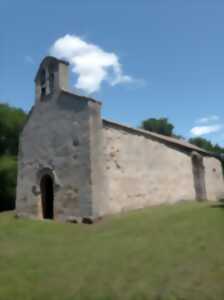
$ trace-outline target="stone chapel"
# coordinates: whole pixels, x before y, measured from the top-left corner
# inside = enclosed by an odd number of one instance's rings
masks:
[[[102,216],[164,203],[174,203],[180,201],[202,201],[207,200],[214,201],[224,197],[224,186],[221,162],[212,154],[185,141],[130,127],[101,118],[101,103],[91,98],[74,94],[69,89],[69,66],[67,62],[51,57],[46,57],[41,63],[35,78],[35,102],[20,138],[17,187],[16,212],[20,216],[42,219],[54,219],[67,222],[92,222]]]

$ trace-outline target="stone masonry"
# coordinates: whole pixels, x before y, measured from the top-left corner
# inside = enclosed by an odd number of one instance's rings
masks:
[[[211,154],[187,142],[132,128],[106,120],[101,118],[101,103],[93,99],[71,93],[68,88],[68,63],[52,57],[46,57],[41,63],[35,79],[36,91],[36,100],[20,138],[16,209],[18,215],[41,219],[54,219],[62,221],[79,222],[91,222],[102,216],[128,210],[141,208],[157,204],[196,200],[200,201],[207,200],[214,201],[224,197],[224,188],[222,170],[220,161]]]

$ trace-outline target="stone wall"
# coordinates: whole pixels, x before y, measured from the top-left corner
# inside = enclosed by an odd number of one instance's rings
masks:
[[[215,200],[224,199],[224,185],[222,169],[221,164],[219,160],[213,157],[204,157],[205,177],[206,184],[207,198],[210,200]]]
[[[94,142],[94,138],[97,134],[89,127],[95,122],[95,131],[99,126],[97,122],[101,122],[100,115],[100,104],[83,98],[66,92],[61,92],[60,95],[55,94],[47,101],[37,103],[34,107],[30,117],[24,129],[20,140],[19,163],[19,168],[17,187],[17,193],[16,210],[19,215],[42,218],[42,210],[40,184],[41,177],[46,173],[50,173],[53,178],[54,184],[54,218],[62,220],[71,219],[75,217],[87,217],[93,215],[93,203],[94,197],[92,189],[92,181],[96,185],[91,174],[91,155],[90,150],[91,146]],[[95,157],[99,162],[97,150],[95,150]]]
[[[103,132],[104,136],[105,173],[108,181],[108,213],[112,213],[154,205],[166,202],[169,203],[186,200],[195,200],[194,180],[193,175],[191,153],[174,148],[163,143],[149,138],[144,135],[128,131],[125,127],[119,126],[114,126],[108,122],[104,122]],[[206,176],[206,180],[208,188],[208,194],[212,199],[217,198],[223,190],[223,180],[220,174],[221,170],[220,162],[213,158],[205,158]],[[216,168],[215,177],[213,174],[212,168]]]
[[[107,121],[102,121],[100,114],[100,103],[88,98],[78,96],[62,90],[59,94],[55,93],[45,101],[36,103],[21,136],[20,142],[16,208],[18,214],[38,218],[43,218],[41,197],[40,182],[44,175],[50,175],[54,183],[54,218],[62,221],[83,218],[95,218],[108,214],[164,203],[172,203],[185,200],[192,200],[196,199],[192,162],[192,149],[181,148],[181,141],[177,146],[172,141],[168,144],[161,139],[153,138],[153,134],[144,134],[140,131]],[[201,151],[206,189],[206,195],[209,200],[216,200],[224,196],[224,189],[221,165],[217,159],[207,156]]]

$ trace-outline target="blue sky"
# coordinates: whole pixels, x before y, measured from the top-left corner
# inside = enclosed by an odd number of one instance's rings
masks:
[[[177,133],[190,138],[192,127],[194,133],[224,145],[224,108],[224,2],[220,0],[172,0],[115,0],[111,1],[99,0],[65,0],[30,0],[24,1],[0,0],[0,100],[22,108],[26,110],[30,109],[34,100],[34,77],[41,59],[53,49],[53,53],[63,56],[63,48],[57,53],[57,41],[61,41],[63,47],[66,35],[70,37],[71,47],[70,59],[75,62],[72,69],[76,68],[76,73],[71,71],[71,85],[78,87],[84,87],[83,93],[91,93],[91,96],[103,102],[103,117],[133,126],[138,126],[143,119],[154,117],[168,117],[175,126]],[[94,64],[86,67],[78,64],[73,42],[74,38],[84,45],[90,55],[95,48],[100,63],[94,68]],[[88,89],[88,79],[97,78],[101,71],[107,72],[102,75],[98,83],[91,81],[92,87]],[[99,66],[102,62],[100,54],[104,57],[106,66]],[[90,77],[83,78],[83,74],[90,72]],[[81,52],[79,58],[85,58]]]

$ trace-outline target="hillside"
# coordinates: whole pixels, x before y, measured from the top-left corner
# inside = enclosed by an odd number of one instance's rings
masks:
[[[211,203],[202,204],[198,203],[187,203],[170,206],[159,206],[108,218],[94,225],[61,224],[49,221],[35,221],[15,219],[12,213],[0,213],[0,300],[10,300],[77,300],[81,299],[106,300],[124,299],[181,300],[224,300],[224,209],[220,206],[211,207]]]

